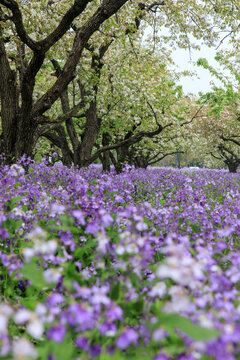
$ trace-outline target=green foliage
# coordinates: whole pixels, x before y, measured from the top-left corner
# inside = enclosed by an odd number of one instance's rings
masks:
[[[162,327],[166,330],[170,332],[171,334],[177,330],[175,329],[178,329],[182,331],[192,338],[194,340],[199,341],[203,341],[210,340],[210,339],[218,337],[220,334],[220,332],[214,329],[208,329],[208,328],[195,325],[191,320],[185,317],[181,316],[177,314],[165,314],[161,313],[157,315],[159,320],[158,325]]]
[[[24,264],[24,265],[21,269],[21,273],[26,279],[30,280],[35,287],[39,289],[47,288],[46,287],[46,283],[44,279],[43,270],[35,263],[30,263],[28,264]]]

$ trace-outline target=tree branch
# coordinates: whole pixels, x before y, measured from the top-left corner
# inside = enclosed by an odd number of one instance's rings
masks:
[[[198,117],[199,112],[200,112],[204,105],[203,103],[202,105],[195,113],[192,117],[190,121],[185,122],[180,125],[181,126],[183,126],[191,123],[194,119]]]
[[[101,148],[91,157],[90,162],[92,162],[96,160],[102,152],[104,152],[108,150],[112,150],[120,147],[124,145],[128,145],[128,146],[132,145],[137,142],[138,142],[144,137],[152,138],[153,137],[156,135],[158,135],[164,128],[160,125],[159,124],[158,129],[154,130],[155,131],[147,132],[141,131],[131,137],[126,138],[118,143],[117,144],[109,145],[105,146]]]
[[[240,146],[240,141],[238,141],[232,138],[227,138],[223,136],[225,135],[221,135],[220,138],[224,141],[228,142],[232,142],[237,145]]]
[[[183,151],[173,151],[175,152],[170,152],[165,154],[156,160],[152,161],[152,159],[150,159],[149,165],[151,165],[155,164],[155,163],[160,161],[166,157],[172,155],[179,153],[183,153]]]
[[[13,15],[10,19],[12,20],[15,25],[17,33],[22,42],[26,44],[28,47],[34,51],[37,51],[41,49],[37,42],[32,39],[28,36],[25,28],[23,24],[22,15],[18,5],[16,1],[14,0],[0,0],[0,4],[4,5],[6,7],[10,10],[11,10]]]
[[[74,72],[76,68],[84,48],[92,34],[97,30],[101,24],[119,10],[128,0],[121,0],[115,1],[107,0],[103,0],[101,4],[95,13],[83,26],[79,28],[75,37],[73,45],[72,50],[67,61],[66,62],[61,75],[58,78],[55,83],[36,103],[33,107],[31,115],[32,119],[33,118],[42,114],[49,109],[58,98],[62,92],[67,86],[74,76]]]

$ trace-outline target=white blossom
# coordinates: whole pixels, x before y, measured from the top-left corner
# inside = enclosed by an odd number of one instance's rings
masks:
[[[36,350],[30,341],[24,338],[21,338],[13,342],[13,360],[21,360],[29,358],[36,359],[38,356],[38,354]]]
[[[32,337],[36,339],[40,339],[42,336],[44,331],[44,327],[42,321],[39,319],[37,318],[32,321],[29,322],[26,328],[26,330]]]

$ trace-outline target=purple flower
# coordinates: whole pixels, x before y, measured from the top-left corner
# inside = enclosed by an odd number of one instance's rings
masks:
[[[123,311],[117,304],[116,306],[114,306],[106,312],[106,318],[112,320],[110,321],[120,320],[122,319]]]
[[[49,328],[46,335],[47,335],[47,338],[53,340],[58,343],[61,343],[63,340],[65,336],[66,332],[66,328],[62,324],[58,324],[57,326]]]
[[[51,353],[49,354],[48,355],[47,360],[56,360],[55,356]]]
[[[105,322],[105,323],[99,325],[99,330],[101,334],[101,335],[114,336],[116,334],[117,330],[117,328],[115,324],[113,323],[109,323]]]
[[[127,348],[130,344],[135,343],[136,343],[138,339],[138,335],[136,331],[132,329],[129,329],[124,332],[117,338],[116,343],[117,347],[123,350]]]
[[[64,313],[63,316],[67,321],[69,325],[74,326],[78,326],[78,331],[85,331],[91,329],[95,326],[94,314],[92,310],[91,309],[87,310],[82,307],[78,304],[73,304],[69,306],[69,308],[68,312]]]
[[[58,293],[53,293],[55,294],[51,294],[47,299],[47,303],[49,307],[52,307],[56,305],[64,302],[64,296],[62,294]]]
[[[80,225],[84,225],[86,224],[84,214],[81,210],[77,209],[79,210],[73,210],[72,213],[73,215],[77,220]]]
[[[9,238],[9,234],[5,228],[1,228],[0,231],[0,238],[3,240]]]
[[[108,294],[109,288],[108,286],[104,286],[100,287],[94,286],[92,289],[93,294],[92,295],[91,300],[92,304],[96,305],[97,304],[103,304],[107,306],[108,305],[112,302],[111,301],[106,295],[107,292]]]
[[[166,355],[164,354],[158,354],[160,355],[156,355],[154,358],[154,360],[167,360],[168,359]]]
[[[86,233],[91,234],[95,234],[98,230],[98,224],[94,221],[92,221],[88,223],[86,227]]]
[[[109,226],[113,223],[113,219],[111,215],[106,213],[107,214],[102,215],[101,218],[102,223],[104,227],[108,227]]]
[[[90,353],[91,357],[95,357],[99,355],[101,351],[101,346],[97,344],[93,345],[90,349]]]
[[[77,347],[86,351],[88,351],[89,347],[88,343],[88,339],[84,336],[79,336],[75,339],[75,343]]]

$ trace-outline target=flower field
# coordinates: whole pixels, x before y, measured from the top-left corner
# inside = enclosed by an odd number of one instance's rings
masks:
[[[172,359],[210,359],[225,360],[240,359],[240,174],[230,174],[223,170],[153,168],[149,170],[136,170],[127,167],[121,175],[101,173],[96,167],[78,170],[60,165],[49,166],[45,163],[37,164],[25,159],[18,165],[0,167],[0,263],[0,359],[96,360],[151,359],[157,360]]]

